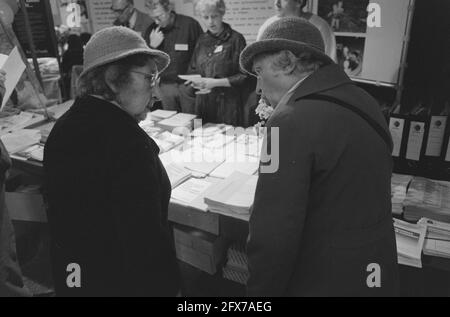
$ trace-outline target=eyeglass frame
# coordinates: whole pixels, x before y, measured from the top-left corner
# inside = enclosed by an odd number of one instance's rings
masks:
[[[110,10],[117,14],[122,15],[126,10],[126,9],[130,7],[130,6],[129,2],[124,8],[120,9],[114,9],[112,5],[110,8]]]
[[[153,88],[156,86],[159,79],[159,72],[157,72],[154,74],[148,74],[143,72],[135,71],[130,71],[128,72],[140,74],[144,76],[146,80],[147,79],[150,83],[152,89]]]

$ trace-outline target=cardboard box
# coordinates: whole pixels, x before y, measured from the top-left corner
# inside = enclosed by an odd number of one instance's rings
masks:
[[[203,271],[213,275],[217,272],[217,266],[223,263],[226,256],[227,246],[227,240],[220,236],[216,236],[205,232],[182,226],[176,226],[174,229],[174,236],[176,253],[178,259],[187,263]]]
[[[182,225],[198,229],[215,235],[219,235],[219,214],[197,210],[188,206],[184,205],[171,201],[169,206],[168,215],[168,220]]]
[[[16,192],[5,192],[5,200],[8,211],[11,219],[17,221],[25,221],[32,222],[47,223],[47,217],[45,208],[43,198],[41,194],[24,193]]]

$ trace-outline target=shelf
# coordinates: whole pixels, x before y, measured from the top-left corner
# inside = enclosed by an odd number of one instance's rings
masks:
[[[367,34],[365,33],[360,33],[342,32],[334,32],[335,36],[338,37],[338,36],[343,37],[351,37],[366,38],[367,36]]]

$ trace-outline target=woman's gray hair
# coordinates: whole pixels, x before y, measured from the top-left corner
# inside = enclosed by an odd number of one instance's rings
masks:
[[[224,0],[198,0],[195,4],[195,11],[199,14],[201,14],[201,12],[210,11],[216,11],[223,16],[226,12],[226,6]]]
[[[288,50],[283,50],[283,51],[263,53],[254,58],[260,60],[267,57],[271,57],[271,66],[276,69],[284,69],[292,65],[292,64],[296,64],[295,70],[301,73],[309,73],[313,72],[317,70],[327,63],[318,58],[313,54],[309,52],[304,52],[297,54],[297,55]]]
[[[84,97],[88,95],[97,95],[102,97],[109,101],[113,101],[116,100],[116,95],[109,86],[106,81],[106,72],[109,67],[114,67],[114,71],[111,72],[111,76],[109,79],[111,83],[120,88],[124,87],[130,83],[130,70],[134,67],[143,67],[153,60],[152,56],[145,54],[135,54],[111,63],[97,67],[89,71],[80,78],[77,83],[77,97]]]

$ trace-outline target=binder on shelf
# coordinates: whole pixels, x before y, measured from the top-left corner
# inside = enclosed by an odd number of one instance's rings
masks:
[[[425,154],[421,164],[421,169],[424,173],[423,176],[434,179],[443,179],[442,170],[443,161],[442,160],[442,154],[445,143],[446,134],[448,122],[448,117],[444,115],[437,115],[435,116],[431,116],[429,120],[428,131]]]
[[[406,149],[408,134],[409,121],[406,115],[395,114],[391,114],[389,121],[389,129],[392,137],[393,143],[393,149],[392,154],[394,165],[394,172],[401,173],[405,171],[406,162],[404,158],[405,158]]]
[[[424,173],[421,163],[425,156],[426,144],[428,137],[429,122],[428,117],[424,116],[414,116],[412,115],[408,117],[407,130],[406,149],[404,158],[406,163],[403,166],[403,172],[408,174],[419,175],[423,175]]]
[[[405,142],[405,138],[406,132],[405,134],[406,129],[405,128],[407,120],[405,116],[396,114],[391,116],[389,122],[389,128],[393,141],[393,149],[392,156],[395,158],[400,158],[402,153],[402,146]]]
[[[444,138],[443,147],[441,155],[441,163],[440,174],[444,180],[450,181],[450,123],[448,124],[447,125],[446,130]]]

